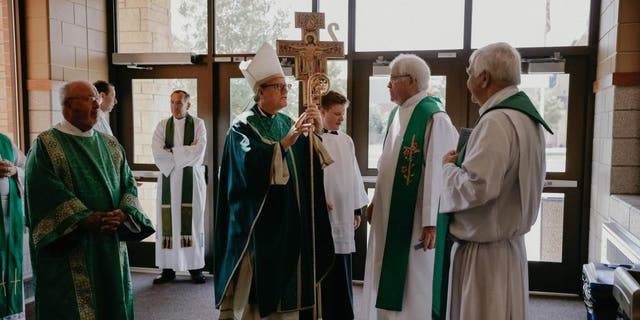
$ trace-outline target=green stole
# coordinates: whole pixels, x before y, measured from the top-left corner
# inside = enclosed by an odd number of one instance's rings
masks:
[[[7,213],[8,219],[7,218],[8,225],[5,225],[5,220],[3,216],[0,220],[0,249],[1,268],[0,272],[2,277],[0,280],[0,318],[10,315],[23,312],[23,292],[21,283],[22,279],[23,240],[24,220],[22,206],[14,175],[7,178],[9,183],[9,193]],[[3,159],[14,163],[15,160],[11,141],[4,135],[0,133],[0,154]],[[0,201],[0,213],[3,212],[2,204]]]
[[[181,232],[180,243],[181,247],[189,247],[193,246],[192,229],[193,175],[193,167],[187,166],[182,169],[183,174],[182,179],[181,202]],[[173,249],[172,234],[172,224],[170,179],[170,175],[163,177],[162,182],[162,249]],[[191,145],[194,139],[194,122],[192,117],[187,113],[185,123],[183,145]],[[167,121],[165,133],[165,148],[173,148],[174,144],[174,118],[172,117]]]
[[[446,318],[449,275],[451,252],[453,241],[449,236],[450,213],[445,213],[439,212],[437,219],[436,240],[436,248],[434,266],[432,305],[432,319],[437,320]],[[476,123],[477,124],[484,115],[491,111],[499,109],[511,109],[519,111],[530,117],[534,122],[543,126],[549,133],[554,134],[540,115],[531,101],[524,92],[518,92],[499,103],[495,106],[490,108],[482,114]],[[460,168],[465,157],[467,144],[465,144],[459,153],[456,165]]]
[[[411,239],[413,222],[419,184],[422,173],[422,165],[424,157],[422,150],[425,143],[424,139],[427,125],[433,114],[443,111],[442,104],[437,97],[425,97],[416,106],[409,121],[403,138],[395,172],[384,251],[376,303],[376,308],[397,311],[401,311],[408,263],[409,252],[411,248]],[[397,105],[391,112],[388,120],[387,129],[389,128],[398,109]]]

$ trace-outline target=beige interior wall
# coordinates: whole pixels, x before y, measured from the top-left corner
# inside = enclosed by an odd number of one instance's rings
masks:
[[[13,142],[18,143],[16,136],[18,132],[16,108],[15,67],[13,58],[13,44],[11,28],[12,18],[10,15],[10,1],[2,1],[0,4],[0,132],[8,136]]]
[[[594,86],[596,93],[594,127],[590,216],[589,261],[601,261],[602,247],[601,232],[603,223],[615,221],[640,238],[640,85],[638,79],[640,73],[640,0],[602,0],[601,4],[598,55],[597,80]]]
[[[108,79],[106,5],[104,0],[51,0],[47,1],[35,0],[25,0],[26,61],[28,102],[29,136],[30,142],[41,132],[49,128],[62,119],[58,90],[65,81],[82,80],[93,82],[100,79]]]

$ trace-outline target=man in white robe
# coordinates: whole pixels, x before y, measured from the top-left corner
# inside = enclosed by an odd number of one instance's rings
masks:
[[[322,137],[323,144],[335,162],[324,169],[324,184],[335,252],[335,258],[333,267],[322,281],[322,315],[324,319],[341,319],[346,320],[354,318],[353,305],[352,278],[352,253],[356,251],[354,235],[361,222],[362,210],[369,202],[355,154],[354,144],[350,136],[338,130],[344,120],[345,111],[349,101],[341,94],[335,91],[331,91],[322,97],[320,110],[323,120],[324,127]]]
[[[156,265],[163,269],[161,276],[153,280],[155,285],[175,279],[175,271],[189,270],[193,283],[205,283],[205,278],[201,270],[204,266],[204,216],[206,184],[204,175],[205,171],[203,164],[206,145],[206,129],[203,120],[187,113],[191,105],[189,94],[182,90],[176,90],[171,95],[171,107],[172,117],[160,121],[155,130],[152,143],[152,150],[155,162],[161,173],[157,186],[157,214]],[[191,190],[191,195],[186,199],[182,194]],[[170,195],[163,195],[163,189],[170,190]],[[193,179],[182,179],[185,174]],[[167,141],[171,141],[171,145],[167,145]],[[173,129],[173,136],[169,133]]]
[[[96,125],[94,127],[95,130],[114,136],[109,123],[109,114],[113,109],[117,102],[115,87],[111,84],[103,80],[99,80],[93,83],[98,91],[101,100],[100,104],[100,108],[98,110],[98,116]]]
[[[460,156],[453,150],[443,158],[443,189],[440,202],[440,212],[449,212],[450,221],[449,234],[455,241],[452,248],[449,287],[450,308],[446,317],[451,319],[506,320],[527,318],[528,284],[527,261],[524,236],[536,220],[545,174],[545,143],[543,130],[548,128],[526,95],[516,87],[520,82],[520,56],[516,50],[506,43],[495,43],[477,50],[470,56],[469,77],[467,82],[473,101],[481,105],[480,118]],[[438,219],[438,231],[443,226]]]
[[[426,63],[416,55],[402,55],[395,58],[391,65],[391,74],[388,86],[392,101],[398,104],[397,113],[391,115],[382,154],[378,162],[378,175],[375,194],[371,204],[367,209],[366,216],[370,219],[371,227],[368,244],[361,312],[358,318],[371,320],[382,319],[422,319],[429,318],[431,307],[431,296],[433,257],[433,251],[426,251],[428,247],[433,249],[438,200],[441,186],[441,170],[440,160],[445,153],[455,146],[459,135],[445,112],[435,112],[421,123],[427,127],[423,129],[423,146],[417,150],[406,145],[407,131],[411,126],[411,119],[421,115],[414,111],[425,102],[440,109],[442,105],[438,98],[427,96],[427,90],[429,85],[430,71]],[[392,209],[393,198],[404,192],[396,183],[411,176],[411,170],[421,169],[421,174],[411,177],[418,184],[414,191],[410,192],[414,199],[407,210]],[[404,251],[406,266],[385,272],[384,264],[385,256],[396,253],[388,251]],[[395,250],[384,250],[394,239],[390,239],[388,232],[398,231],[397,238],[403,235],[411,237]],[[413,217],[406,231],[390,221],[394,213]],[[387,277],[390,283],[398,283],[403,286],[400,292],[385,290],[381,283],[383,277]],[[418,164],[409,162],[412,166],[399,164],[399,160],[407,159],[403,155],[417,154],[421,155],[421,160]],[[384,296],[393,295],[398,300],[391,306],[384,302]],[[414,248],[419,242],[423,247]],[[404,280],[401,274],[406,274]],[[391,256],[395,260],[401,260]]]

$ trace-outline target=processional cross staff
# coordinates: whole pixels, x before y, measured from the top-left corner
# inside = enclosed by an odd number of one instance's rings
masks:
[[[319,29],[325,29],[324,13],[312,12],[295,12],[295,28],[301,28],[302,33],[301,40],[276,40],[277,56],[288,57],[294,57],[295,79],[303,82],[302,88],[303,104],[305,108],[312,104],[319,105],[321,97],[327,94],[330,89],[330,80],[327,74],[327,58],[340,58],[344,56],[344,49],[343,42],[337,41],[319,41]],[[314,135],[312,126],[309,134],[310,156],[310,183],[312,235],[314,297],[313,318],[317,320],[319,311],[317,308],[319,300],[316,285],[316,268],[315,218],[313,160],[314,156]]]

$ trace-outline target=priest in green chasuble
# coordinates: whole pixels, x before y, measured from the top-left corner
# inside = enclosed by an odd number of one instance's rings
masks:
[[[275,50],[265,43],[258,51],[252,61],[241,63],[240,69],[253,91],[256,104],[233,121],[226,137],[220,172],[215,214],[214,245],[214,278],[216,306],[221,310],[220,319],[261,319],[304,318],[314,306],[314,287],[331,267],[334,251],[324,192],[322,168],[331,161],[318,136],[314,139],[313,172],[310,171],[310,140],[307,135],[322,132],[322,119],[316,106],[311,106],[295,121],[278,111],[287,106],[288,85]],[[313,200],[309,192],[312,173],[315,191]],[[312,118],[316,133],[311,132],[312,123],[305,123]],[[311,215],[311,205],[315,206],[315,215]],[[315,248],[311,238],[315,231]]]
[[[61,97],[63,121],[38,135],[27,157],[26,170],[26,216],[30,233],[31,253],[35,285],[36,319],[133,319],[133,296],[127,251],[125,241],[140,241],[155,232],[151,222],[141,210],[137,196],[136,184],[126,160],[124,149],[112,136],[92,130],[96,122],[100,99],[98,93],[93,85],[85,81],[76,81],[65,84],[61,89]]]
[[[0,319],[25,319],[22,276],[23,254],[24,216],[22,205],[25,157],[6,135],[0,134],[0,201],[2,215],[0,231],[0,248],[1,266],[0,273],[2,277],[0,281]]]
[[[391,100],[398,105],[390,112],[382,153],[378,161],[378,174],[375,193],[370,206],[366,209],[366,215],[371,224],[367,253],[361,311],[357,319],[377,320],[402,319],[430,319],[431,285],[433,269],[433,248],[434,243],[438,198],[441,191],[441,170],[440,160],[450,149],[455,147],[458,135],[439,98],[428,95],[430,70],[426,62],[416,55],[401,54],[391,62],[390,80],[388,86]],[[418,244],[423,247],[414,248]]]

